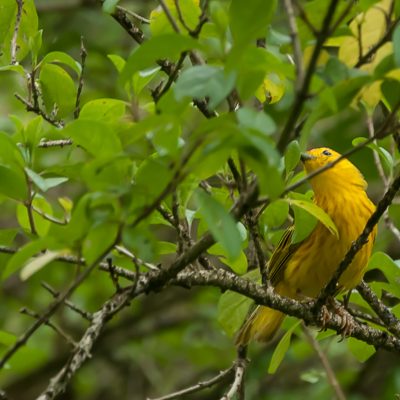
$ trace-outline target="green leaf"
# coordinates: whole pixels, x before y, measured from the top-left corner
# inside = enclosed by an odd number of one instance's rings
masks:
[[[6,65],[11,63],[11,43],[14,32],[16,16],[17,14],[17,2],[14,0],[1,0],[0,5],[0,65]],[[34,0],[24,0],[21,14],[21,18],[17,38],[17,48],[16,57],[17,61],[21,61],[29,53],[29,39],[35,36],[38,28],[38,18],[34,2]]]
[[[171,33],[154,37],[144,43],[139,47],[134,52],[128,59],[121,73],[121,79],[124,84],[136,72],[148,68],[155,65],[157,60],[168,58],[170,60],[176,59],[184,51],[201,47],[195,39],[175,33]]]
[[[27,195],[27,189],[25,177],[21,171],[4,165],[0,165],[0,193],[8,197],[18,200],[22,200],[26,199]]]
[[[55,260],[57,258],[65,253],[65,251],[47,251],[43,253],[32,259],[24,266],[20,272],[20,277],[22,281],[25,281],[48,264]]]
[[[218,304],[218,315],[217,320],[225,332],[229,337],[233,337],[243,323],[248,313],[250,307],[253,302],[252,300],[242,295],[232,291],[227,291],[221,295]],[[260,274],[259,270],[253,270],[244,275],[243,278],[254,281],[260,281]]]
[[[352,354],[356,357],[358,361],[363,362],[367,360],[376,352],[375,347],[357,339],[352,337],[351,337],[347,339],[347,343],[350,350]]]
[[[230,291],[226,291],[220,298],[218,305],[218,322],[222,327],[225,332],[229,337],[233,337],[239,329],[243,322],[253,301],[247,297],[238,294],[238,293]]]
[[[108,14],[112,14],[115,12],[116,8],[120,0],[104,0],[102,7],[103,11]]]
[[[388,289],[390,293],[394,294],[395,296],[400,297],[400,267],[390,256],[385,253],[378,251],[373,254],[369,260],[367,270],[369,271],[375,269],[382,271],[389,283]]]
[[[295,140],[291,142],[290,142],[286,149],[285,154],[285,166],[286,172],[287,174],[294,169],[297,164],[299,163],[300,159],[301,152],[300,150],[299,143]]]
[[[43,65],[47,63],[52,63],[63,64],[69,67],[79,76],[81,72],[81,65],[68,54],[60,51],[55,51],[53,52],[47,53],[43,59],[41,60],[41,64]]]
[[[381,85],[381,91],[384,97],[385,103],[385,104],[389,110],[393,110],[400,102],[400,83],[398,80],[392,79],[385,79]]]
[[[247,258],[244,252],[241,250],[239,257],[234,260],[230,260],[226,251],[224,247],[219,243],[217,243],[209,248],[208,252],[219,257],[222,262],[232,269],[236,274],[241,275],[246,274],[248,266]],[[246,232],[243,238],[243,235],[242,238],[244,241],[246,238]]]
[[[66,116],[74,110],[75,106],[76,91],[74,82],[68,73],[58,65],[46,63],[41,68],[39,79],[41,87],[43,99],[47,112],[52,113],[55,107],[58,110],[56,115],[61,118]]]
[[[291,327],[287,331],[278,344],[275,349],[270,362],[268,370],[268,374],[274,374],[283,360],[284,357],[289,348],[292,335],[296,327],[300,325],[301,321],[295,321]]]
[[[1,330],[0,331],[0,345],[9,347],[15,343],[17,339],[17,336],[8,332]]]
[[[100,121],[80,118],[80,119],[70,123],[64,128],[63,132],[65,136],[73,139],[74,144],[81,146],[89,153],[96,157],[108,157],[117,155],[121,150],[121,144],[119,139],[115,130],[111,129],[110,125]]]
[[[264,0],[253,0],[250,2],[245,2],[241,0],[232,0],[229,12],[230,20],[230,27],[234,41],[237,46],[243,46],[261,37],[265,37],[268,29],[268,25],[276,9],[277,1],[273,0],[266,1]]]
[[[197,0],[179,0],[179,8],[181,17],[185,23],[186,27],[181,23],[176,7],[175,0],[165,0],[165,3],[172,17],[177,24],[180,30],[185,31],[187,26],[189,29],[194,30],[199,22],[199,18],[201,14],[201,9]],[[158,7],[150,13],[150,28],[153,36],[169,33],[174,31],[169,20],[161,7]]]
[[[336,226],[330,216],[322,209],[313,202],[311,201],[296,199],[288,199],[291,206],[295,206],[303,209],[320,221],[332,234],[339,238],[339,233]]]
[[[238,228],[233,218],[218,201],[217,202],[214,198],[199,190],[196,193],[196,197],[199,207],[199,212],[203,217],[207,225],[215,239],[218,242],[224,247],[230,260],[234,260],[240,256],[242,239]]]
[[[286,221],[289,211],[289,206],[288,202],[282,199],[279,199],[274,201],[268,205],[263,213],[262,217],[266,224],[270,227],[278,227],[282,225]]]
[[[114,243],[117,237],[119,230],[119,224],[107,221],[99,225],[92,227],[89,232],[83,243],[83,256],[87,264],[90,265],[98,259],[104,252],[107,249]]]
[[[126,103],[120,100],[108,98],[99,98],[86,103],[82,108],[80,114],[80,119],[86,119],[99,121],[110,122],[121,119],[125,115]]]
[[[39,52],[42,46],[42,38],[43,30],[38,30],[35,35],[31,38],[29,38],[29,47],[31,51],[32,57],[32,63],[33,67],[37,65],[37,60]]]
[[[20,150],[16,144],[10,136],[6,133],[0,131],[0,163],[11,166],[18,166],[22,167],[25,163]]]
[[[208,65],[202,65],[198,66],[195,66],[184,71],[178,80],[174,88],[175,97],[178,101],[184,98],[184,97],[197,98],[209,97],[209,108],[214,109],[220,102],[224,100],[233,89],[235,81],[235,75],[233,72],[226,74],[222,68]]]
[[[394,31],[392,36],[393,44],[394,57],[395,63],[398,68],[400,67],[400,25],[397,25],[396,29]]]
[[[31,242],[20,248],[10,259],[2,273],[2,278],[3,280],[7,278],[25,265],[26,262],[32,257],[36,255],[47,248],[53,240],[49,238],[45,237]]]
[[[252,131],[256,131],[264,134],[269,136],[275,133],[277,128],[275,123],[271,117],[267,114],[265,112],[259,111],[258,112],[251,108],[245,107],[241,107],[236,113],[238,121],[240,126],[245,127]]]
[[[37,232],[39,236],[43,237],[48,233],[51,223],[48,219],[45,218],[36,211],[32,211],[33,213],[33,219],[35,226]],[[28,212],[26,207],[21,202],[17,206],[17,219],[21,227],[27,232],[31,232],[31,227]],[[49,202],[44,198],[37,194],[32,202],[32,206],[41,213],[51,216],[53,215],[53,211],[51,206]]]

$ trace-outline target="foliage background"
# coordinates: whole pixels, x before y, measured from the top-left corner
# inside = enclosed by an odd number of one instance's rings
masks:
[[[395,28],[400,12],[397,2],[367,0],[338,2],[335,17],[344,16],[320,53],[308,93],[318,94],[303,100],[303,109],[297,123],[307,117],[285,155],[287,170],[276,146],[295,102],[298,71],[292,63],[293,51],[285,2],[250,1],[248,5],[226,1],[210,1],[206,13],[209,19],[195,44],[179,43],[157,1],[126,1],[118,4],[152,20],[150,26],[133,18],[148,39],[169,33],[167,44],[134,58],[135,42],[111,15],[117,2],[73,1],[25,1],[18,54],[25,72],[8,60],[17,2],[6,0],[0,7],[0,41],[3,51],[0,61],[0,130],[22,149],[24,174],[16,165],[19,156],[10,155],[4,138],[0,163],[16,173],[10,177],[1,172],[0,245],[13,249],[40,242],[20,257],[1,253],[2,286],[0,346],[4,353],[31,325],[34,319],[18,312],[23,307],[40,314],[52,301],[52,296],[40,284],[44,281],[62,292],[84,268],[53,260],[33,274],[28,259],[44,248],[84,257],[94,263],[116,238],[138,257],[156,265],[173,261],[179,240],[174,229],[155,211],[139,225],[116,235],[121,222],[131,223],[171,179],[170,166],[176,166],[191,145],[197,150],[184,168],[188,175],[178,184],[179,213],[182,220],[195,212],[194,239],[213,227],[213,221],[224,217],[238,195],[226,160],[231,156],[238,165],[240,156],[261,182],[261,197],[275,200],[285,186],[304,176],[296,166],[300,150],[325,145],[341,152],[351,149],[357,137],[368,137],[368,123],[381,127],[398,103],[400,34]],[[220,290],[214,287],[168,288],[140,297],[109,321],[92,351],[92,356],[78,372],[60,398],[75,399],[141,398],[160,396],[203,380],[230,366],[237,356],[231,338],[223,331],[238,327],[243,314],[226,316]],[[321,361],[299,325],[295,330],[288,350],[275,375],[267,372],[279,338],[267,345],[252,344],[245,381],[247,399],[331,398],[334,394]],[[330,329],[316,337],[348,399],[392,399],[400,390],[400,367],[397,354],[366,345],[354,339],[339,340]],[[1,371],[0,382],[9,399],[36,398],[67,360],[73,346],[51,328],[43,325],[12,357]],[[366,277],[380,298],[398,315],[398,280],[399,238],[381,221],[374,262]],[[368,194],[376,203],[398,172],[399,151],[392,135],[375,144],[387,183],[379,173],[371,148],[365,147],[350,157],[369,182]],[[63,52],[79,62],[81,37],[87,52],[81,101],[84,117],[73,123],[80,69],[70,59],[59,64],[59,55],[37,69],[44,104],[39,106],[52,121],[64,120],[65,128],[56,127],[27,110],[13,94],[29,99],[26,75],[37,62],[53,52]],[[249,235],[225,231],[228,241],[211,251],[211,262],[240,274],[256,264]],[[115,286],[109,274],[96,268],[71,296],[72,302],[92,314],[115,293]],[[207,61],[206,76],[194,72],[188,55],[183,63],[183,73],[156,105],[152,99],[168,80],[163,72],[154,70],[155,60],[167,58],[176,63],[181,52],[191,49]],[[288,223],[286,202],[276,202],[276,209],[265,212],[259,223],[267,257]],[[61,307],[51,319],[77,343],[89,323],[67,307]],[[362,34],[364,55],[394,25],[381,52],[357,68],[352,60],[359,44],[351,21],[358,21]],[[294,1],[297,16],[304,9],[311,26],[320,31],[328,1]],[[27,188],[40,194],[33,204],[40,212],[72,223],[60,227],[35,213],[35,234],[29,221],[29,200],[18,198]],[[316,43],[312,30],[299,15],[296,19],[305,67]],[[207,98],[220,115],[214,127],[190,102],[192,98]],[[217,399],[230,387],[227,379],[188,398]],[[201,11],[197,1],[180,1],[185,16],[195,28]],[[73,137],[74,146],[39,148],[41,141]],[[197,198],[192,194],[202,180],[224,211],[207,198]],[[113,263],[135,272],[133,262],[113,251]],[[237,118],[225,100],[236,86],[233,97],[244,110]],[[389,210],[392,225],[400,226],[400,206],[396,199]],[[266,60],[254,51],[256,39],[265,44]],[[135,60],[120,74],[115,66],[124,59]],[[163,208],[173,212],[173,198],[170,194],[162,203]],[[300,219],[295,224],[301,235],[309,221],[300,223]],[[357,293],[351,299],[369,311]],[[296,321],[292,316],[284,324],[283,333]],[[136,71],[151,68],[150,79]],[[26,280],[21,279],[21,270],[33,275]],[[41,45],[38,37],[37,28],[43,30]],[[133,91],[125,86],[134,78]],[[181,37],[190,37],[180,25]],[[305,184],[298,191],[304,193],[310,188]],[[96,99],[115,99],[96,103]],[[165,2],[173,10],[173,1]],[[52,117],[54,103],[58,108]]]

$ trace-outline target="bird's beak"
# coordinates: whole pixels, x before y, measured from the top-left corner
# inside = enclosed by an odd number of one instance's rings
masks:
[[[301,153],[301,154],[300,158],[303,163],[307,161],[312,160],[314,157],[311,155],[307,153]]]

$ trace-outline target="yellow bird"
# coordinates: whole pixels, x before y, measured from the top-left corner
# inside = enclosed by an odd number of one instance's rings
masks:
[[[367,185],[360,171],[347,159],[342,159],[332,167],[317,175],[310,180],[314,195],[313,201],[329,215],[338,229],[339,237],[331,233],[323,224],[319,222],[309,236],[300,243],[292,244],[293,227],[288,229],[284,234],[268,263],[269,278],[277,293],[294,299],[315,298],[331,278],[353,242],[362,232],[375,207],[367,195],[366,190]],[[270,340],[279,328],[285,315],[279,311],[263,306],[258,306],[249,317],[237,334],[236,345],[246,345],[250,340],[265,341]],[[371,253],[376,233],[376,226],[368,241],[357,254],[352,262],[340,278],[338,291],[347,291],[353,288],[361,281]],[[328,148],[316,148],[302,154],[301,159],[308,174],[328,164],[340,157],[338,153]]]

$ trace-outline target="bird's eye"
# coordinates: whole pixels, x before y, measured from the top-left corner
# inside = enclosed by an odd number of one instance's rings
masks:
[[[330,151],[329,150],[325,150],[321,153],[326,156],[331,156],[332,155]]]

